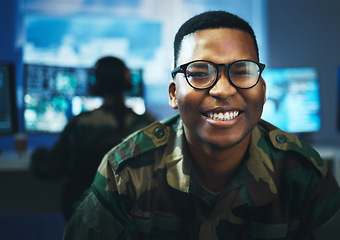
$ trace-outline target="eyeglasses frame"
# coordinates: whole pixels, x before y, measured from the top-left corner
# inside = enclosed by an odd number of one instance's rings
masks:
[[[249,89],[255,86],[256,86],[260,79],[262,73],[265,68],[265,64],[252,60],[248,59],[240,59],[242,60],[238,60],[231,63],[225,63],[217,64],[211,61],[207,60],[195,60],[181,65],[175,68],[171,71],[171,75],[174,80],[175,75],[180,72],[184,73],[185,78],[187,82],[192,88],[200,90],[203,90],[212,88],[217,82],[219,78],[219,68],[225,66],[223,67],[227,67],[227,77],[230,84],[236,88],[243,89]],[[260,71],[259,76],[257,80],[252,86],[248,87],[240,87],[236,85],[231,81],[229,71],[231,66],[236,63],[240,62],[244,62],[242,61],[249,61],[257,64],[259,68]],[[216,75],[215,79],[211,85],[207,87],[201,88],[196,87],[191,84],[187,78],[186,74],[186,70],[189,65],[196,62],[206,62],[212,64],[216,69]]]

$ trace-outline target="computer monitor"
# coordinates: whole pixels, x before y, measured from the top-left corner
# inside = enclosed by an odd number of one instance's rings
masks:
[[[0,62],[0,134],[12,134],[16,132],[18,127],[17,122],[16,102],[15,85],[14,65],[12,63],[4,62]]]
[[[24,125],[27,132],[52,133],[57,133],[61,132],[71,117],[77,115],[83,111],[89,111],[101,106],[103,101],[102,98],[89,95],[89,83],[96,80],[89,68],[73,67],[49,66],[41,65],[25,64],[24,69],[25,70],[24,77],[25,92],[24,99]],[[145,106],[143,92],[143,86],[142,71],[138,69],[131,69],[133,89],[126,93],[126,104],[138,113],[142,114],[145,110]]]
[[[317,70],[314,68],[285,68],[281,69],[265,69],[262,76],[266,83],[266,104],[265,102],[262,118],[285,131],[296,133],[307,133],[319,131],[321,127],[320,104],[319,88]]]

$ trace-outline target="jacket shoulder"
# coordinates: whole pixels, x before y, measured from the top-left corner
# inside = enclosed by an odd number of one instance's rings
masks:
[[[151,150],[155,149],[167,144],[172,128],[173,123],[177,121],[177,116],[175,116],[166,120],[162,122],[155,122],[151,124],[146,127],[139,130],[130,135],[126,138],[119,144],[112,149],[108,154],[108,160],[115,171],[117,171],[122,163],[128,160],[136,157]]]
[[[307,143],[299,138],[295,135],[291,133],[286,132],[276,127],[265,121],[261,120],[259,126],[262,132],[269,137],[269,140],[275,149],[280,150],[285,152],[292,151],[304,157],[307,161],[311,162],[314,167],[318,170],[323,177],[325,177],[327,173],[327,162],[322,159],[317,151]]]

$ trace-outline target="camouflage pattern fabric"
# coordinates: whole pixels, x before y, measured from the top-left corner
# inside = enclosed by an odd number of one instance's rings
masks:
[[[102,161],[92,186],[85,194],[77,206],[77,210],[65,229],[64,240],[73,239],[192,239],[300,239],[340,239],[340,193],[339,188],[332,175],[327,169],[327,163],[320,158],[319,154],[308,145],[293,135],[282,131],[261,120],[252,133],[251,142],[247,155],[230,185],[216,201],[216,203],[209,205],[193,190],[194,182],[191,172],[191,161],[186,148],[183,132],[183,124],[178,115],[161,123],[156,122],[127,138],[107,154]]]

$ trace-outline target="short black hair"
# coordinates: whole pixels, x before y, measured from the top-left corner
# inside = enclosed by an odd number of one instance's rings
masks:
[[[101,58],[96,62],[94,67],[92,70],[94,74],[95,78],[95,82],[90,84],[90,95],[100,96],[118,94],[122,93],[126,90],[130,89],[130,83],[126,83],[126,72],[128,69],[125,64],[121,59],[111,56],[106,56]]]
[[[185,22],[179,29],[175,36],[174,45],[173,44],[174,50],[174,63],[176,68],[182,41],[185,36],[199,31],[209,29],[226,28],[237,29],[245,32],[249,34],[253,39],[257,54],[258,59],[259,57],[259,53],[257,41],[253,30],[249,23],[244,20],[236,15],[230,13],[225,11],[209,11],[202,13],[193,17]]]

